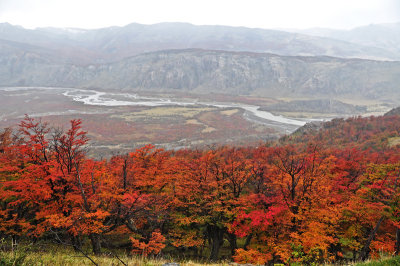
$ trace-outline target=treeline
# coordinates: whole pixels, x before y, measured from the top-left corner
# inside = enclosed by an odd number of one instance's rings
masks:
[[[95,255],[112,249],[126,249],[130,252],[146,256],[161,254],[183,254],[199,258],[220,259],[222,251],[229,250],[230,256],[237,262],[262,264],[276,262],[290,263],[335,262],[352,259],[365,259],[370,256],[376,257],[383,253],[398,254],[400,249],[400,146],[395,144],[400,135],[400,116],[355,118],[347,120],[334,120],[313,134],[294,135],[283,139],[280,144],[263,144],[257,147],[236,148],[227,146],[198,150],[165,151],[149,145],[125,155],[118,155],[104,161],[87,158],[88,136],[82,129],[80,120],[72,120],[69,130],[52,129],[46,123],[26,117],[15,131],[6,128],[0,135],[0,238],[27,239],[33,242],[40,240],[56,240],[80,250],[89,242]]]

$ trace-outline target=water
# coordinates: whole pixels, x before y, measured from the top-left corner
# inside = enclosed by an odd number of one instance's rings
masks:
[[[122,106],[145,106],[149,107],[166,106],[187,106],[202,105],[220,108],[240,108],[245,110],[245,118],[247,119],[252,116],[258,118],[266,124],[273,122],[299,127],[304,125],[307,121],[303,121],[272,114],[270,112],[259,110],[259,106],[237,103],[230,103],[208,102],[173,99],[169,98],[146,97],[131,93],[126,93],[104,92],[100,91],[71,88],[60,88],[38,87],[8,87],[6,88],[0,88],[3,92],[13,92],[16,96],[15,92],[28,93],[36,93],[42,91],[47,93],[50,92],[57,94],[61,94],[77,102],[80,102],[86,105],[115,107]]]
[[[260,106],[249,105],[238,103],[225,103],[190,101],[181,101],[174,99],[167,99],[151,97],[144,97],[136,94],[124,93],[117,93],[101,92],[93,90],[69,89],[62,94],[71,98],[75,101],[81,102],[86,105],[107,106],[113,107],[118,106],[147,106],[152,107],[170,105],[186,106],[195,105],[203,105],[221,108],[240,108],[253,115],[264,120],[267,120],[297,126],[302,126],[307,122],[275,115],[269,112],[259,110]]]

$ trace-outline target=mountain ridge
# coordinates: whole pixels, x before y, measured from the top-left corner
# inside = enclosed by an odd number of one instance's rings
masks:
[[[314,36],[332,38],[349,42],[357,44],[362,44],[366,45],[380,48],[397,53],[400,52],[400,21],[393,23],[373,24],[362,26],[356,27],[352,29],[348,30],[342,30],[322,28],[314,28],[302,30],[289,30],[287,31],[300,33]]]
[[[399,100],[400,62],[391,60],[386,61],[361,58],[357,55],[377,56],[381,51],[388,52],[379,48],[371,50],[345,42],[274,30],[252,29],[241,27],[215,26],[197,26],[187,23],[163,23],[148,25],[134,23],[121,27],[112,27],[93,30],[45,28],[33,30],[2,23],[0,27],[0,86],[45,86],[134,90],[174,91],[202,93],[221,93],[235,95],[253,95],[257,96],[296,97],[303,96],[325,98],[341,96],[350,98],[354,96],[371,99],[383,99],[390,102]],[[342,55],[336,57],[331,54]]]
[[[92,63],[114,62],[133,55],[160,50],[193,48],[270,53],[282,55],[324,55],[348,58],[355,57],[378,60],[400,60],[400,53],[389,52],[383,49],[322,37],[315,37],[307,35],[276,30],[240,27],[222,26],[218,25],[212,26],[206,25],[198,26],[187,23],[161,23],[149,25],[134,23],[121,27],[116,26],[91,30],[78,29],[79,33],[73,33],[65,29],[49,28],[40,28],[31,30],[3,23],[0,27],[1,39],[27,43],[41,46],[45,48],[51,48],[58,47],[60,51],[66,50],[71,51],[75,49],[92,54],[91,59]]]

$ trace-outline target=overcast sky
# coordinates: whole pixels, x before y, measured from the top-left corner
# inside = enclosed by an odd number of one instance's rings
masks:
[[[400,0],[0,0],[0,22],[8,22],[15,25],[20,25],[26,28],[45,27],[49,26],[56,27],[95,28],[114,26],[122,26],[134,22],[146,24],[152,24],[162,22],[187,22],[198,25],[225,25],[264,28],[293,28],[302,29],[316,27],[323,27],[343,29],[348,29],[363,25],[382,23],[400,22]]]

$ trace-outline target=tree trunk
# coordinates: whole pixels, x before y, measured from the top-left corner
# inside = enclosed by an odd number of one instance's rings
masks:
[[[243,248],[244,250],[248,250],[247,249],[250,243],[253,236],[253,233],[250,233],[246,238]]]
[[[11,241],[11,250],[13,253],[16,248],[17,244],[17,238],[13,235],[12,234]]]
[[[101,244],[100,239],[98,234],[90,234],[89,237],[91,241],[93,253],[96,255],[97,255],[101,254]]]
[[[223,240],[224,230],[223,230],[216,226],[210,226],[208,229],[209,236],[211,247],[210,260],[213,261],[217,261],[219,258],[220,247],[222,246],[223,242]]]
[[[237,248],[237,238],[235,234],[229,233],[228,232],[228,237],[230,245],[231,252],[231,256],[234,256],[235,255],[235,251]]]
[[[123,188],[125,192],[127,185],[127,168],[128,164],[127,166],[128,161],[127,160],[127,155],[124,160],[123,169]]]
[[[397,228],[396,233],[396,240],[395,251],[395,255],[399,255],[400,253],[400,228]]]
[[[377,232],[378,231],[381,224],[384,219],[384,216],[382,216],[377,223],[375,227],[371,232],[363,248],[360,253],[360,257],[359,258],[363,261],[367,259],[370,251],[369,247]]]
[[[71,235],[70,237],[71,239],[72,245],[75,251],[80,251],[80,250],[82,247],[82,245],[80,237],[78,236]]]

